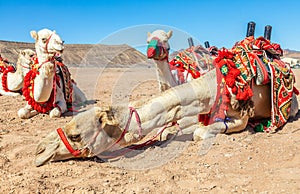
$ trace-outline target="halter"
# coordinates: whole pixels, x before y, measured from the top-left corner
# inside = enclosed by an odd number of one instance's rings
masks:
[[[62,129],[63,128],[59,128],[56,130],[60,138],[69,152],[74,156],[77,157],[89,150],[91,153],[91,145],[95,142],[97,137],[103,129],[102,127],[99,127],[97,131],[94,134],[91,139],[87,144],[86,146],[81,149],[74,149],[69,142],[65,134]],[[143,138],[141,124],[139,115],[134,107],[129,107],[130,114],[127,122],[125,126],[125,128],[120,136],[114,143],[110,145],[107,149],[108,150],[115,146],[116,145],[123,139],[125,135],[128,131],[133,113],[135,114],[137,125],[138,123],[139,131],[139,139]],[[175,122],[170,122],[162,127],[152,138],[145,142],[144,143],[135,145],[130,148],[132,149],[136,149],[147,145],[151,145],[151,143],[153,143],[155,138],[162,134],[162,133],[167,127],[176,126],[180,131],[179,125]],[[114,158],[119,156],[102,156],[100,157],[107,158]],[[122,152],[123,155],[129,151],[124,151],[126,152]]]
[[[168,59],[168,56],[170,48],[169,47],[164,44],[161,41],[158,37],[153,37],[150,41],[147,48],[147,52],[150,49],[154,49],[155,51],[155,56],[153,58],[157,60],[158,60],[162,61],[160,60]]]
[[[51,37],[52,39],[53,32],[47,39],[45,43],[45,47],[44,48],[47,54],[49,53],[48,50],[48,45],[50,41]]]

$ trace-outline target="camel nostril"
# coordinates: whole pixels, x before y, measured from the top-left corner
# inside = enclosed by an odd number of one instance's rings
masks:
[[[156,50],[154,48],[150,47],[149,49],[148,47],[147,54],[148,59],[149,58],[153,58],[155,56],[156,52]]]

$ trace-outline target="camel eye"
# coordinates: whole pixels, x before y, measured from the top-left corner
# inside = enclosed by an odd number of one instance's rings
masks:
[[[71,141],[77,142],[81,141],[81,139],[80,134],[75,134],[77,135],[72,135],[68,136]]]
[[[47,38],[42,38],[42,42],[44,42],[44,44],[47,40]]]

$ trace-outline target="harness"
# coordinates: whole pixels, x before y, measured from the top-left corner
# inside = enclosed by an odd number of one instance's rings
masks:
[[[100,125],[99,127],[87,144],[86,146],[81,149],[74,149],[69,142],[62,128],[59,128],[56,130],[61,140],[64,144],[68,151],[75,157],[77,157],[83,155],[88,151],[92,154],[92,146],[94,142],[95,142],[97,137],[103,129]],[[146,146],[152,145],[157,137],[162,134],[163,131],[167,128],[172,126],[176,126],[180,131],[179,125],[175,122],[170,122],[162,127],[153,137],[143,143],[134,145],[117,155],[97,155],[103,158],[115,158],[123,155],[131,150],[137,149]],[[131,107],[129,107],[129,116],[126,125],[119,138],[109,146],[108,146],[107,150],[109,150],[117,145],[124,137],[127,132],[128,132],[133,113],[134,113],[137,124],[138,124],[139,140],[143,138],[140,118],[135,108]]]
[[[45,63],[49,62],[54,63],[54,69],[59,68],[61,72],[62,70],[60,69],[64,69],[64,71],[68,71],[66,66],[62,63],[57,61],[53,58],[50,59],[40,64],[39,65],[38,60],[36,57],[35,62],[35,63],[32,67],[32,69],[28,72],[24,78],[24,85],[22,91],[26,101],[28,102],[28,104],[32,106],[32,108],[40,113],[46,113],[51,110],[55,107],[60,107],[55,103],[56,101],[56,92],[57,86],[62,87],[64,91],[68,91],[68,94],[64,93],[67,104],[68,107],[71,107],[72,103],[72,82],[71,84],[70,82],[68,86],[65,85],[65,80],[72,80],[70,78],[66,79],[64,79],[64,75],[63,78],[63,86],[60,86],[59,82],[60,78],[59,74],[55,73],[54,75],[52,87],[52,91],[48,101],[44,102],[36,102],[33,95],[34,93],[34,81],[35,77],[39,74],[39,70]],[[70,73],[66,74],[66,75],[70,77]],[[65,87],[68,87],[69,89],[65,89]],[[67,95],[68,98],[66,98]]]

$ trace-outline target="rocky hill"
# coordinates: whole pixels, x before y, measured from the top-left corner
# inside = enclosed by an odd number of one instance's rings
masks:
[[[98,66],[103,67],[109,65],[115,67],[127,67],[136,64],[147,65],[147,57],[143,54],[137,50],[125,44],[119,45],[88,44],[66,44],[63,55],[63,62],[69,66],[78,66],[83,67],[94,66]],[[0,53],[2,57],[7,59],[12,62],[16,62],[18,54],[21,49],[25,49],[29,48],[34,50],[34,44],[32,43],[17,42],[5,41],[0,41]]]
[[[295,58],[296,59],[300,59],[300,52],[298,51],[296,51],[287,49],[285,50],[284,51],[284,57]]]

